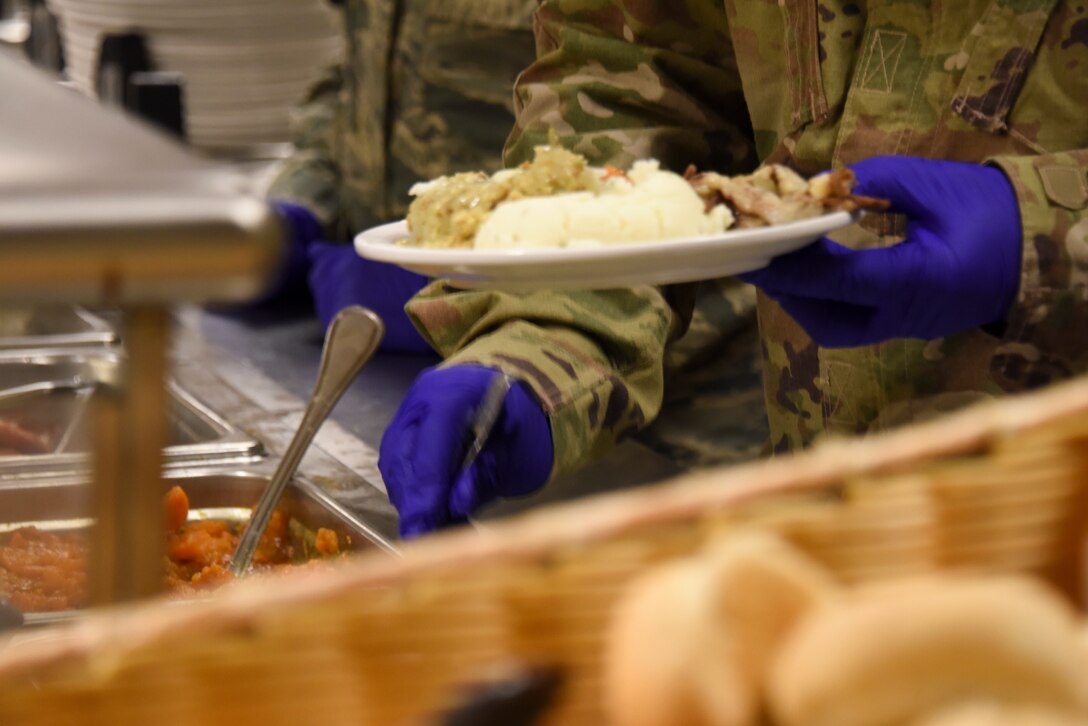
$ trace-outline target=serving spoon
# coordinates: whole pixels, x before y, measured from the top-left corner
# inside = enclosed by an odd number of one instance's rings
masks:
[[[231,560],[230,570],[235,577],[242,577],[249,568],[257,545],[288,483],[294,475],[306,451],[320,427],[344,392],[376,350],[384,334],[384,324],[374,312],[360,306],[351,306],[340,311],[334,319],[327,333],[316,383],[297,430],[253,512]]]
[[[34,382],[10,387],[0,390],[0,404],[12,404],[34,399],[46,394],[64,391],[80,391],[93,387],[93,382],[85,380],[78,376],[67,379],[53,380]]]

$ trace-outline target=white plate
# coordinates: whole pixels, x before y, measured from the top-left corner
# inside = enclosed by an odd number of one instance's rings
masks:
[[[403,220],[369,229],[357,235],[354,242],[357,253],[365,258],[394,264],[427,276],[447,279],[460,287],[516,289],[603,289],[644,284],[663,284],[720,278],[764,267],[774,257],[803,247],[827,233],[856,221],[857,216],[846,212],[834,213],[777,226],[728,231],[721,234],[678,239],[582,248],[485,251],[470,249],[434,249],[397,245],[398,241],[407,238],[407,226]]]

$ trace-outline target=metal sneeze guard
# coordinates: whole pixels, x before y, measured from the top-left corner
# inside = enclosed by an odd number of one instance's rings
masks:
[[[257,295],[276,269],[283,236],[282,224],[265,201],[252,193],[243,177],[196,157],[143,124],[59,86],[55,79],[32,68],[10,53],[0,51],[0,85],[8,102],[0,107],[0,243],[0,305],[56,303],[114,307],[121,311],[127,357],[113,380],[98,381],[89,408],[94,444],[93,467],[92,596],[96,605],[144,597],[161,590],[162,532],[161,509],[163,450],[167,440],[166,355],[170,333],[168,307],[176,303],[241,300]]]

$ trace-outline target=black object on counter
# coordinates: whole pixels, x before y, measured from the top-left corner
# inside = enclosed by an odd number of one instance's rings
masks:
[[[105,34],[101,41],[95,75],[95,94],[102,102],[111,104],[127,109],[133,109],[133,101],[130,90],[130,79],[133,74],[152,70],[152,64],[146,41],[142,34],[133,32],[120,34]]]
[[[23,48],[27,57],[35,66],[58,73],[64,70],[66,66],[57,20],[47,7],[44,0],[31,0],[29,6],[30,30]]]
[[[559,668],[537,667],[521,668],[513,674],[498,681],[471,686],[466,692],[461,704],[438,719],[437,726],[532,726],[537,723],[551,705],[562,681]]]
[[[154,64],[144,35],[137,32],[105,35],[101,43],[95,78],[96,94],[101,102],[118,106],[183,141],[186,137],[183,90],[183,78],[181,74],[154,70]]]
[[[180,73],[155,71],[133,73],[129,80],[128,92],[132,103],[130,110],[146,121],[181,139],[186,139],[183,78]]]

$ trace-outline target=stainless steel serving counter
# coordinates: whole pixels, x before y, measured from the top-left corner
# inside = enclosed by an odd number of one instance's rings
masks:
[[[257,312],[225,314],[193,307],[178,309],[175,336],[175,374],[179,381],[237,426],[261,439],[274,458],[285,449],[316,377],[322,342],[323,329],[304,304]],[[438,362],[436,356],[380,354],[373,358],[343,397],[302,463],[302,473],[328,490],[384,536],[396,538],[396,515],[387,501],[376,463],[381,436],[410,384],[421,370]],[[604,491],[656,482],[678,473],[678,469],[668,460],[638,442],[628,441],[596,464],[552,483],[546,490],[526,499],[504,501],[481,514],[483,522],[532,507]]]

